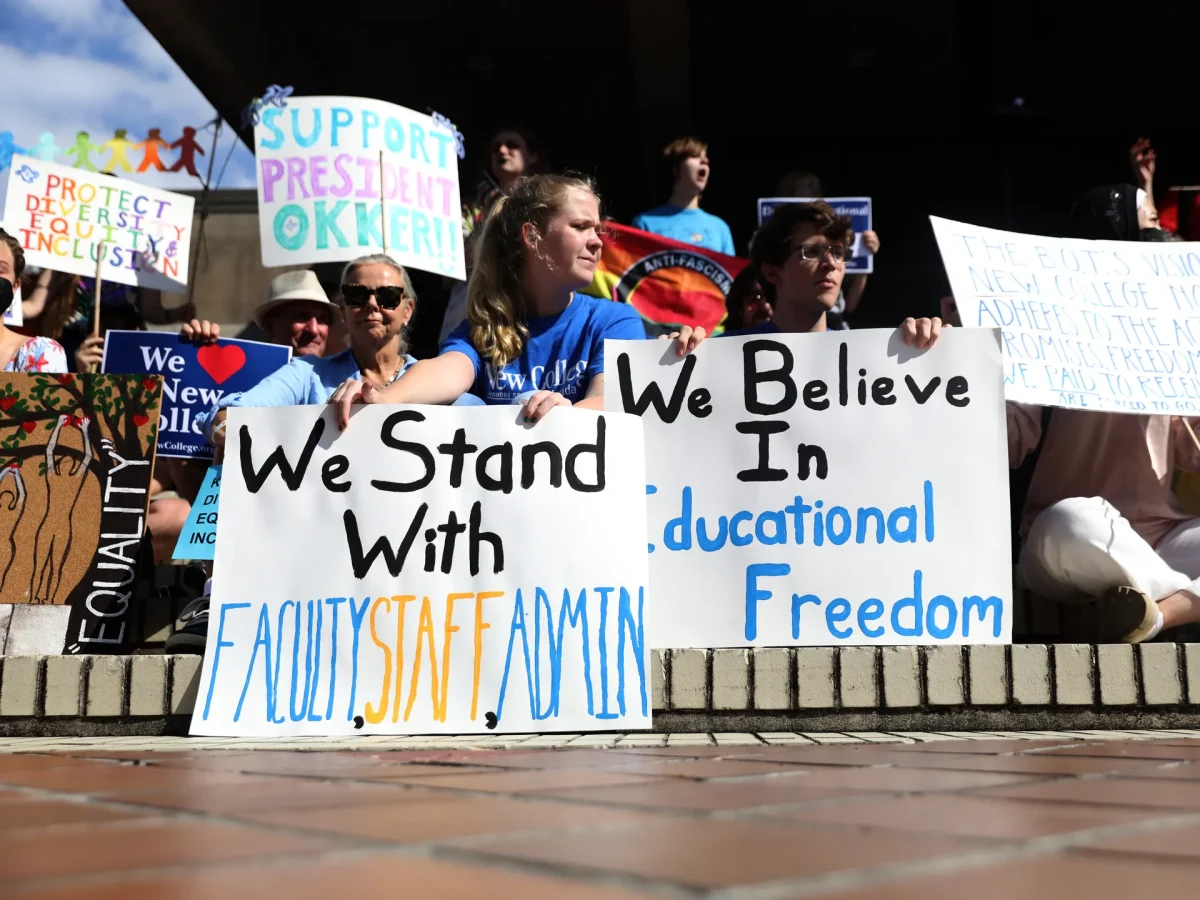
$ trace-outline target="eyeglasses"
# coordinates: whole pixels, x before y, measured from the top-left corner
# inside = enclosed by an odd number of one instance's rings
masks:
[[[365,306],[372,294],[381,309],[390,310],[396,309],[406,297],[403,287],[391,285],[372,288],[361,284],[342,284],[340,289],[343,300],[348,307],[359,308]]]
[[[845,263],[853,258],[853,248],[839,244],[804,243],[792,248],[792,253],[798,253],[803,260],[810,261],[821,261],[828,255],[831,261]]]

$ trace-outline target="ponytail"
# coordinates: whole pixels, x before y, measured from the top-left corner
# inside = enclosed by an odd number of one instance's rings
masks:
[[[595,193],[592,183],[588,179],[564,176],[537,175],[518,179],[509,195],[500,198],[490,211],[475,249],[475,265],[468,284],[467,309],[471,342],[483,359],[500,369],[519,356],[528,337],[525,291],[521,280],[525,248],[521,227],[528,222],[543,236],[551,217],[560,207],[569,190],[577,189]]]

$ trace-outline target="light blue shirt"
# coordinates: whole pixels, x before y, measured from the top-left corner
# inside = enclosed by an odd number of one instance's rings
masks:
[[[732,256],[736,254],[731,232],[724,220],[700,209],[686,209],[668,204],[638,214],[633,220],[632,227],[684,243],[697,245],[713,251]]]
[[[271,407],[325,404],[340,384],[349,379],[362,380],[362,375],[351,350],[347,349],[332,356],[311,361],[306,357],[298,357],[265,378],[248,391],[227,394],[214,408],[195,417],[203,433],[211,439],[211,427],[213,418],[220,409],[231,407]],[[401,375],[408,371],[408,367],[417,360],[410,355],[406,355]]]

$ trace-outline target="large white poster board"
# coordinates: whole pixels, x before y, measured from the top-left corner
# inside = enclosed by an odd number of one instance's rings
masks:
[[[465,280],[457,154],[454,134],[427,115],[384,101],[350,97],[291,97],[284,108],[266,107],[254,132],[263,266],[291,266],[345,260],[385,250],[401,264]]]
[[[930,217],[963,325],[1001,328],[1007,399],[1048,406],[1141,414],[1199,414],[1200,401],[1200,243],[1143,243],[1052,238],[1007,232]]]
[[[561,408],[532,427],[518,423],[519,407],[460,410],[438,407],[367,406],[357,410],[346,432],[338,433],[327,406],[230,410],[208,640],[191,733],[209,735],[306,735],[624,730],[650,726],[648,648],[644,622],[649,609],[641,423],[636,417]]]
[[[4,215],[6,230],[22,243],[27,264],[94,278],[98,255],[102,260],[102,280],[169,291],[185,291],[187,286],[194,198],[104,174],[15,154],[10,169]]]
[[[651,578],[656,591],[648,631],[657,647],[883,644],[1002,643],[1011,640],[1011,564],[1006,437],[999,348],[995,331],[952,329],[928,352],[907,349],[896,332],[880,330],[713,339],[682,361],[665,342],[606,342],[606,408],[640,413],[645,430]]]

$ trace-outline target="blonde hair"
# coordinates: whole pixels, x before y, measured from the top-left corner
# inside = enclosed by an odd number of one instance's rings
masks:
[[[527,314],[524,288],[521,281],[524,258],[523,225],[530,222],[540,234],[545,235],[549,220],[561,207],[569,191],[581,190],[596,194],[593,182],[585,177],[549,175],[537,175],[519,179],[512,187],[508,195],[499,199],[486,219],[475,252],[475,265],[468,284],[467,309],[471,342],[481,357],[500,369],[519,356],[529,335],[525,322]]]

